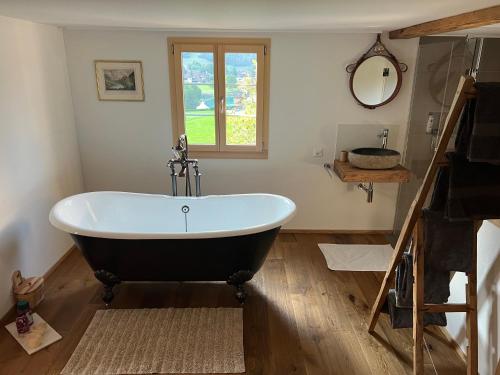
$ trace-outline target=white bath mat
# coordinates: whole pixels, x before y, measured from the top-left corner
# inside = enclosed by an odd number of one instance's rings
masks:
[[[192,374],[227,373],[245,373],[243,342],[243,314],[241,308],[164,308],[162,309],[120,309],[98,310],[71,357],[62,372],[63,375],[94,375],[187,373]]]
[[[318,245],[326,260],[329,269],[339,271],[386,271],[389,265],[393,253],[393,249],[390,244],[378,245],[348,244],[318,244]]]

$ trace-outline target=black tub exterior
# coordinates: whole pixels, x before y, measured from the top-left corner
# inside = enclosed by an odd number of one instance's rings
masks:
[[[104,284],[105,288],[103,299],[108,305],[114,297],[112,287],[122,281],[225,281],[236,288],[236,296],[240,302],[244,302],[246,295],[243,286],[245,282],[250,280],[262,265],[280,229],[278,227],[273,229],[258,233],[238,236],[200,239],[113,239],[93,237],[72,234],[73,239],[94,272],[96,278]]]

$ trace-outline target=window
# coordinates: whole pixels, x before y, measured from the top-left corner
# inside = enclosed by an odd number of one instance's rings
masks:
[[[173,134],[175,139],[184,132],[188,137],[190,153],[197,157],[225,158],[267,158],[268,105],[269,87],[269,39],[244,39],[172,38],[168,40],[169,50],[170,78]]]

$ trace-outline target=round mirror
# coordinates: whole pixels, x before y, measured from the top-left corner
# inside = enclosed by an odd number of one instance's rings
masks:
[[[359,62],[354,69],[351,75],[350,82],[350,89],[355,99],[362,105],[368,108],[374,108],[385,104],[394,99],[400,89],[402,76],[400,67],[394,60],[386,56],[372,56]]]

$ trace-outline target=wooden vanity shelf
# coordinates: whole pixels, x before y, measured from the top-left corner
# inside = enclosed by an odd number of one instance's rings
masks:
[[[354,182],[393,183],[404,183],[409,182],[410,176],[410,171],[402,166],[399,165],[391,169],[379,170],[360,169],[351,165],[349,162],[343,162],[335,159],[333,166],[334,171],[343,182]]]

